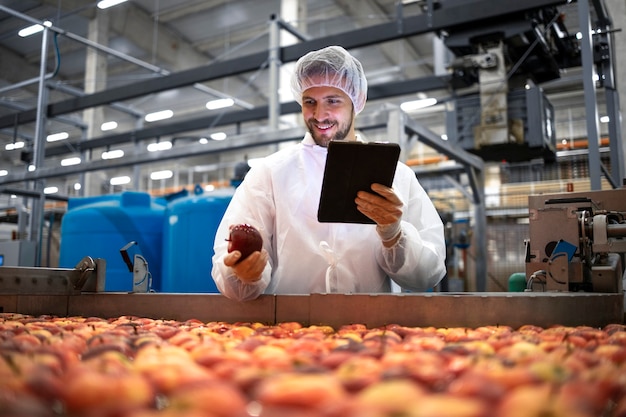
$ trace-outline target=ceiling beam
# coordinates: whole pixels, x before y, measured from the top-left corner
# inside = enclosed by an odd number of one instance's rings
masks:
[[[193,119],[164,124],[117,134],[86,140],[63,141],[60,145],[46,147],[46,157],[57,156],[115,145],[146,140],[173,135],[183,132],[188,132],[198,130],[204,130],[214,127],[261,120],[266,119],[269,111],[268,106],[260,106],[250,110],[233,111],[210,117],[205,115]],[[429,76],[423,78],[371,86],[368,90],[368,100],[373,101],[416,92],[447,88],[449,79],[445,77]],[[295,102],[281,103],[280,114],[292,114],[300,112],[300,106]]]
[[[152,17],[145,11],[131,4],[127,6],[108,9],[110,16],[110,30],[129,40],[143,50],[155,55],[145,59],[151,62],[159,62],[170,71],[175,72],[189,68],[204,65],[210,60],[210,56],[195,49],[189,41],[166,25],[159,20],[158,16]]]
[[[158,10],[157,13],[159,22],[167,22],[203,12],[220,6],[228,2],[224,0],[198,0],[193,4],[188,4],[188,2],[181,6],[179,2],[168,8]]]
[[[404,37],[393,45],[382,45],[378,48],[382,54],[389,62],[389,66],[399,68],[405,79],[415,78],[432,74],[433,70],[431,65],[426,65],[427,59],[424,59],[430,54],[423,51],[418,51],[410,41],[408,37]],[[388,16],[393,16],[396,11],[395,8],[391,13],[386,10],[375,0],[364,0],[357,2],[350,0],[335,0],[336,4],[343,10],[347,16],[352,16],[353,20],[361,27],[367,26],[372,16],[379,17],[384,20],[390,20]],[[432,52],[432,40],[427,50]],[[432,61],[432,54],[430,58]]]
[[[464,4],[435,10],[430,13],[403,18],[399,21],[390,22],[329,36],[323,37],[293,45],[280,48],[280,59],[283,63],[295,61],[308,51],[335,44],[341,45],[348,49],[357,48],[440,30],[464,24],[477,23],[484,20],[523,12],[553,5],[562,4],[567,0],[502,0],[495,2],[491,0],[475,0],[472,5]],[[46,111],[48,117],[53,117],[58,115],[137,97],[157,92],[186,86],[196,83],[240,74],[259,69],[265,62],[270,52],[264,51],[245,56],[190,69],[159,78],[140,82],[130,85],[106,90],[82,97],[70,99],[48,105]],[[32,109],[27,111],[0,117],[0,128],[4,128],[35,121],[38,109]]]
[[[239,149],[262,146],[301,139],[304,134],[304,127],[285,130],[280,130],[272,132],[252,132],[231,138],[227,141],[211,141],[207,144],[194,144],[183,147],[175,147],[165,152],[144,152],[129,154],[123,158],[104,160],[94,160],[86,164],[64,167],[42,167],[32,172],[16,172],[0,178],[0,193],[3,185],[38,179],[51,178],[88,172],[113,169],[127,166],[159,162],[193,156],[204,155]]]

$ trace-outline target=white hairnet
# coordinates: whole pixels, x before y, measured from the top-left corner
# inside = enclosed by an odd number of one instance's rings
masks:
[[[367,81],[361,63],[340,46],[331,46],[307,53],[297,61],[291,84],[292,91],[297,102],[302,106],[302,95],[305,90],[312,87],[327,86],[338,88],[350,97],[356,114],[360,113],[364,108],[367,96]]]

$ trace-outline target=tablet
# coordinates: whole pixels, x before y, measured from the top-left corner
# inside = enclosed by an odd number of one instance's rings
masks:
[[[400,146],[394,143],[378,142],[363,142],[342,140],[329,142],[319,205],[318,210],[318,222],[356,223],[373,224],[372,220],[358,211],[355,201],[357,192],[361,190],[371,192],[371,183],[379,183],[391,187],[400,153]]]

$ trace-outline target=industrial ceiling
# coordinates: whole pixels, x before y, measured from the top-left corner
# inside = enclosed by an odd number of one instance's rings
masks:
[[[554,10],[570,34],[578,33],[580,20],[577,2],[540,0],[525,1],[437,0],[402,2],[395,0],[315,0],[131,0],[102,11],[95,1],[66,0],[1,0],[0,5],[0,169],[8,172],[0,181],[0,186],[28,187],[20,181],[29,178],[28,170],[36,137],[68,132],[66,140],[45,143],[43,166],[47,171],[46,184],[57,184],[61,195],[75,194],[72,184],[82,180],[78,171],[88,171],[86,160],[98,161],[102,152],[118,149],[135,156],[134,163],[108,163],[111,169],[95,171],[95,182],[105,185],[111,176],[134,172],[137,189],[152,186],[144,179],[150,172],[166,168],[185,173],[184,183],[228,179],[234,164],[242,159],[265,155],[280,145],[229,147],[228,137],[244,136],[253,145],[255,132],[266,135],[277,129],[284,131],[301,128],[297,108],[287,88],[290,64],[306,51],[338,42],[363,62],[370,86],[369,99],[364,116],[421,97],[435,97],[440,104],[420,111],[410,112],[410,116],[437,134],[446,134],[445,108],[454,98],[476,91],[475,81],[451,72],[445,64],[467,52],[462,40],[482,28],[503,25],[508,31],[540,17],[536,10]],[[536,52],[525,54],[524,36],[518,36],[507,46],[521,75],[541,86],[555,108],[555,122],[560,141],[586,137],[584,98],[580,57],[554,56],[554,50],[542,55]],[[178,151],[179,158],[147,157],[146,145],[159,141],[172,141],[175,147],[190,146],[190,152]],[[50,27],[43,56],[44,35],[18,36],[18,31],[29,25],[49,21]],[[174,114],[166,121],[146,122],[145,115],[168,109]],[[224,109],[207,109],[206,102],[225,98],[233,99],[234,105]],[[60,167],[61,160],[75,155],[83,158],[82,168]],[[198,139],[207,137],[214,152],[198,152]],[[278,60],[279,84],[272,84],[272,59]],[[601,1],[592,1],[591,22],[596,20]],[[605,111],[604,94],[597,93],[598,112]],[[45,104],[45,123],[37,129],[41,104]],[[101,123],[116,121],[115,130],[101,131]],[[46,74],[45,102],[39,83],[42,73]],[[209,137],[224,132],[227,139],[217,144]],[[25,147],[9,151],[5,146],[24,141]],[[448,47],[441,48],[442,36],[452,40]],[[272,112],[283,114],[272,127]],[[289,135],[276,135],[278,141],[291,139]],[[277,33],[280,49],[272,48]],[[272,108],[275,94],[281,106]]]

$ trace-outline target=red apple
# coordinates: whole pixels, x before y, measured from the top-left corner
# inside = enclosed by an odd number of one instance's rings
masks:
[[[155,391],[152,385],[142,376],[130,369],[124,372],[116,373],[110,373],[78,366],[71,369],[64,377],[63,392],[61,396],[68,415],[87,415],[97,409],[103,415],[123,415],[128,410],[150,407],[154,403]]]
[[[230,231],[228,241],[228,247],[227,249],[229,253],[236,250],[242,253],[240,260],[244,259],[254,252],[262,250],[263,243],[261,235],[256,228],[248,224],[239,224],[230,227]]]
[[[261,381],[253,394],[254,399],[264,406],[270,408],[274,406],[285,407],[294,407],[298,409],[313,409],[322,410],[334,404],[345,402],[348,398],[348,394],[341,383],[335,376],[330,374],[302,373],[285,372],[272,375]]]
[[[356,393],[354,397],[354,410],[352,414],[355,416],[408,416],[411,408],[416,408],[422,400],[427,394],[427,390],[419,384],[407,379],[388,379],[371,385]]]
[[[490,405],[485,401],[479,398],[466,397],[453,395],[444,393],[434,393],[422,397],[417,401],[411,401],[406,414],[415,417],[485,417],[493,415]]]
[[[182,417],[187,411],[196,412],[200,411],[204,412],[206,416],[224,417],[232,417],[249,415],[246,411],[247,401],[243,394],[235,385],[225,382],[217,380],[206,381],[175,388],[168,396],[168,400],[167,409],[180,411]]]

